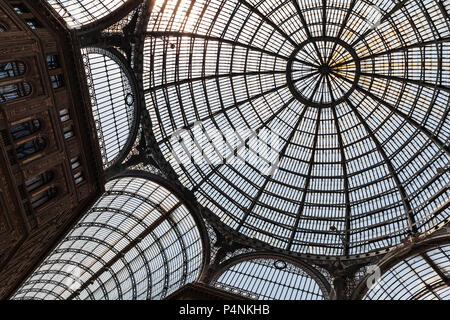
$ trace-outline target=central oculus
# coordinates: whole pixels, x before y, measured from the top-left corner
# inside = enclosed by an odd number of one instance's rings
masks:
[[[359,59],[354,49],[346,43],[339,39],[328,37],[321,37],[319,38],[312,38],[299,45],[293,52],[290,57],[287,67],[287,79],[290,90],[298,100],[306,105],[320,108],[336,106],[348,98],[357,85],[360,73],[360,64]]]

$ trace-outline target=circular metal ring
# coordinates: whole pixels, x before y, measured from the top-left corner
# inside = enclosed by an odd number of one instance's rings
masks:
[[[324,108],[336,106],[346,100],[352,93],[355,89],[359,81],[361,69],[359,57],[354,49],[348,44],[340,39],[333,37],[313,37],[301,43],[292,53],[288,61],[286,73],[288,86],[291,92],[299,101],[308,106],[320,108]],[[345,50],[351,58],[346,62],[354,64],[354,75],[353,79],[349,80],[352,84],[350,88],[338,98],[328,102],[318,101],[314,101],[314,95],[308,99],[296,85],[296,82],[308,80],[308,75],[299,79],[294,79],[294,63],[304,63],[312,70],[310,78],[317,74],[327,75],[330,74],[336,75],[335,68],[346,64],[344,63],[339,63],[335,65],[329,65],[323,61],[317,61],[316,65],[315,63],[300,62],[298,59],[298,54],[307,46],[311,44],[316,47],[319,42],[331,43],[335,49],[339,46]],[[318,88],[319,83],[317,82],[322,81],[322,77],[319,76],[319,80],[316,81]],[[341,75],[337,75],[337,77],[344,77]],[[321,56],[319,60],[323,60]]]

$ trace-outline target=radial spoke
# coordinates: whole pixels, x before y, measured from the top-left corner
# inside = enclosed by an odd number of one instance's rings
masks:
[[[351,222],[351,212],[350,191],[349,193],[350,186],[347,169],[347,162],[342,134],[336,109],[335,105],[332,109],[335,125],[336,130],[338,138],[341,160],[341,165],[344,178],[345,209],[345,234],[344,251],[344,255],[348,255],[349,253],[350,238]]]
[[[253,210],[255,206],[259,200],[271,179],[272,175],[269,174],[265,179],[262,185],[259,189],[258,193],[253,199],[250,205],[245,212],[243,217],[237,229],[238,231],[244,224],[248,216]],[[300,125],[302,121],[307,110],[307,107],[305,106],[295,125],[279,154],[277,162],[280,163],[282,159],[286,154],[286,152]]]
[[[324,75],[321,75],[318,80],[309,99],[311,101],[313,101],[314,96],[318,89],[322,83],[322,81],[324,77]]]
[[[299,81],[302,81],[314,76],[320,72],[316,71],[311,73],[310,73],[301,77],[302,78],[295,79],[293,82],[295,83]]]
[[[297,0],[292,0],[292,2],[296,9],[302,24],[304,28],[308,38],[311,39],[312,37],[312,35],[309,29],[309,27],[303,14],[302,10],[299,5]],[[313,41],[313,45],[316,51],[321,64],[324,64],[324,61],[321,54],[319,49],[316,43],[314,42]]]
[[[346,15],[343,21],[340,29],[338,33],[337,38],[340,39],[343,32],[344,31],[352,12],[354,7],[356,3],[356,0],[352,0]],[[331,64],[331,60],[333,56],[333,52],[335,51],[337,44],[338,43],[334,43],[331,52],[329,59],[327,62],[328,66],[329,65]]]
[[[322,0],[322,13],[323,11],[322,20],[322,36],[325,37],[327,33],[326,27],[327,23],[327,0]]]
[[[298,44],[277,25],[272,21],[264,14],[259,11],[254,5],[252,5],[245,0],[238,0],[241,4],[245,5],[250,11],[255,13],[256,14],[264,21],[268,24],[275,30],[279,33],[289,42],[290,42],[295,48]]]
[[[413,119],[408,115],[399,110],[395,107],[389,103],[383,100],[367,90],[358,85],[357,84],[356,89],[386,107],[390,110],[398,115],[402,118],[407,122],[423,133],[444,151],[450,155],[450,147],[448,146],[430,131]],[[349,82],[349,80],[339,74],[333,73],[338,77],[345,80],[345,81]]]
[[[247,76],[252,76],[259,75],[257,76],[266,75],[284,74],[286,71],[253,71],[255,72],[233,73],[216,74],[212,75],[193,78],[182,79],[178,81],[170,82],[161,85],[155,86],[145,90],[144,91],[145,94],[168,88],[174,86],[178,86],[189,83],[208,80],[216,79],[229,78]]]
[[[234,157],[243,147],[247,146],[248,142],[252,139],[257,137],[252,135],[245,140],[244,143],[239,144],[233,151],[223,162],[217,165],[199,182],[193,187],[192,191],[195,192],[199,189],[204,182],[205,182],[222,167]],[[295,98],[291,98],[291,99],[274,113],[260,126],[254,132],[258,132],[268,127],[270,123],[274,120],[285,110],[294,102]]]
[[[184,32],[168,31],[154,31],[152,32],[146,32],[146,36],[151,37],[157,38],[176,37],[183,37],[197,39],[195,38],[202,39],[209,41],[217,41],[217,42],[229,44],[233,46],[240,47],[246,49],[263,53],[272,56],[276,57],[283,60],[289,60],[289,57],[284,56],[277,53],[247,44],[242,43],[237,41],[227,39],[220,37],[215,36]]]
[[[416,85],[430,88],[435,89],[437,89],[450,93],[450,87],[439,84],[426,82],[426,81],[411,79],[402,78],[394,76],[389,75],[385,75],[370,73],[360,72],[360,75],[369,77],[390,80],[399,82],[404,83],[408,83]]]
[[[347,99],[346,101],[365,129],[371,138],[371,140],[376,144],[377,150],[380,154],[389,170],[390,175],[393,179],[401,197],[404,209],[404,213],[408,220],[409,228],[410,232],[415,233],[417,232],[417,228],[415,225],[415,218],[412,212],[412,208],[408,199],[406,192],[394,167],[391,160],[387,155],[382,145],[371,128],[369,126],[366,120],[362,116],[350,99]]]
[[[210,119],[212,119],[216,117],[221,114],[238,107],[244,104],[260,98],[268,94],[270,94],[278,91],[288,86],[287,84],[283,84],[283,85],[274,88],[259,94],[253,96],[229,106],[209,114],[206,116],[202,118],[197,121],[191,123],[184,127],[179,129],[187,130],[190,129],[196,125],[200,122],[204,122]],[[159,141],[158,144],[160,145],[167,142],[171,139],[172,139],[172,135],[167,137]]]
[[[387,13],[380,19],[379,24],[381,24],[388,20],[389,18],[399,10],[403,8],[409,0],[402,0],[394,6],[392,10]],[[359,37],[350,45],[355,48],[357,44],[365,39],[371,32],[375,30],[376,29],[370,28]]]
[[[295,234],[297,233],[297,229],[300,222],[301,217],[303,213],[306,202],[306,197],[311,182],[311,178],[312,172],[314,165],[316,153],[319,134],[320,124],[322,109],[318,109],[316,125],[312,151],[308,166],[308,171],[303,190],[301,201],[298,209],[296,215],[295,221],[292,227],[291,235],[286,249],[290,251],[295,238]]]
[[[294,61],[299,62],[303,64],[314,68],[317,68],[321,65],[314,63],[308,62],[304,60],[298,59],[300,58],[295,58]]]

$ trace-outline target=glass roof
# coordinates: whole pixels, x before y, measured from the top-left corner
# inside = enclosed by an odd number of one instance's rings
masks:
[[[79,28],[102,18],[115,10],[124,4],[128,0],[104,0],[100,1],[84,0],[46,0],[65,21],[70,28]]]
[[[156,0],[151,15],[144,47],[144,93],[155,136],[161,150],[186,187],[193,191],[201,203],[219,217],[223,223],[247,236],[291,252],[338,256],[362,254],[393,246],[412,233],[430,230],[449,216],[449,170],[450,21],[445,8],[449,1],[327,0]]]
[[[400,262],[385,272],[375,285],[366,293],[364,299],[369,300],[450,300],[450,286],[448,285],[450,277],[450,245],[445,245],[411,257]]]
[[[156,183],[145,179],[133,177],[124,177],[111,180],[106,185],[106,192],[16,293],[12,299],[78,299],[111,300],[120,299],[131,300],[160,299],[165,297],[187,283],[195,281],[201,272],[204,251],[199,229],[193,217],[183,203],[168,190]]]

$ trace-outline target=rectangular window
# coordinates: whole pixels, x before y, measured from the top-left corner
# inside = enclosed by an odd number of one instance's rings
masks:
[[[59,74],[55,75],[51,75],[50,78],[51,83],[53,88],[55,89],[60,88],[64,86],[64,79],[62,74]]]
[[[63,109],[59,111],[60,119],[60,120],[62,123],[67,121],[71,119],[70,117],[69,110],[67,109]]]
[[[64,127],[63,130],[64,138],[67,140],[73,137],[74,137],[74,135],[73,126],[66,126],[68,127]]]
[[[79,173],[74,174],[74,177],[73,175],[76,184],[78,185],[79,184],[84,181],[83,173],[81,172],[77,172]]]
[[[46,59],[48,70],[51,70],[59,68],[60,66],[59,62],[58,57],[57,55],[49,55],[51,56],[46,56]]]
[[[30,12],[27,7],[23,4],[16,4],[18,5],[14,5],[14,9],[16,13],[20,15],[24,13],[28,13]]]
[[[72,158],[71,161],[71,169],[73,170],[77,168],[81,165],[79,158],[80,157],[74,157],[76,158]]]
[[[37,29],[42,28],[42,24],[36,19],[32,18],[28,19],[25,19],[25,21],[30,28],[34,30]]]

